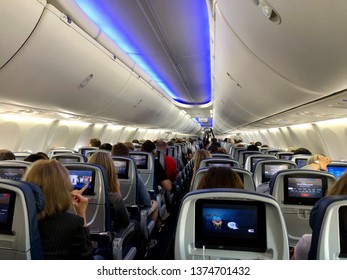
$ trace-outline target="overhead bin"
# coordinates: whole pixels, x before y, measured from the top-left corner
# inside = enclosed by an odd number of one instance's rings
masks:
[[[200,126],[180,112],[181,111],[150,86],[109,52],[52,5],[47,4],[34,31],[12,58],[0,71],[0,102],[20,105],[102,119],[111,120],[120,124],[127,124],[150,125],[154,128],[158,127],[166,129],[177,130],[173,124],[188,123],[184,132],[189,133],[195,133],[200,130]]]
[[[1,40],[0,47],[0,70],[22,46],[28,38],[34,29],[40,19],[47,1],[29,0],[24,1],[22,0],[1,0],[0,9],[0,36]]]

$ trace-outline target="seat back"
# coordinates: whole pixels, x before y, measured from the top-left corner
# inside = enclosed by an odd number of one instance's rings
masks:
[[[263,155],[263,153],[259,151],[250,151],[246,150],[244,151],[240,151],[238,160],[240,167],[244,168],[245,167],[245,163],[247,158],[252,155]]]
[[[50,159],[53,155],[61,154],[72,153],[76,153],[76,151],[66,148],[63,147],[59,148],[51,149],[47,154]]]
[[[312,156],[310,155],[296,154],[298,155],[293,155],[291,159],[294,163],[295,162],[298,168],[302,168],[303,166],[307,165],[307,160]]]
[[[240,167],[238,161],[234,160],[235,159],[219,158],[207,158],[200,161],[200,163],[199,168],[213,166],[218,166],[235,167]]]
[[[14,152],[14,154],[16,158],[16,160],[23,160],[28,156],[32,154],[28,152],[27,152]]]
[[[244,169],[249,171],[253,173],[254,169],[255,163],[261,160],[268,159],[276,159],[276,156],[267,154],[252,154],[248,156],[247,156],[246,160],[244,163]]]
[[[75,189],[80,189],[88,183],[88,187],[82,194],[89,198],[89,202],[86,215],[87,224],[93,240],[97,242],[101,239],[105,239],[109,242],[111,258],[116,259],[134,259],[136,252],[136,248],[132,247],[128,250],[123,247],[123,243],[126,239],[126,236],[130,235],[135,230],[135,226],[132,222],[129,225],[120,236],[112,230],[109,201],[108,199],[109,185],[106,170],[100,165],[88,163],[68,163],[63,165],[69,170],[71,181]],[[111,238],[116,235],[117,234],[116,238]]]
[[[142,179],[148,191],[153,191],[154,187],[154,182],[155,182],[154,178],[155,174],[154,169],[154,157],[151,153],[140,151],[135,152],[134,150],[134,152],[130,152],[130,158],[131,158],[135,161],[137,169],[137,171],[139,175]]]
[[[347,162],[343,161],[333,161],[327,165],[328,172],[332,174],[336,177],[337,181],[346,171],[347,173]]]
[[[9,179],[13,180],[18,181],[22,180],[22,178],[25,172],[30,165],[31,164],[27,164],[27,162],[17,162],[19,161],[13,162],[5,161],[1,161],[0,164],[0,179]]]
[[[183,199],[180,207],[175,237],[175,259],[181,260],[200,259],[212,260],[223,259],[264,259],[268,260],[273,259],[289,259],[289,251],[287,233],[283,217],[277,202],[272,196],[235,189],[210,189],[208,190],[199,190],[188,193]]]
[[[312,230],[312,240],[308,258],[312,260],[336,260],[347,259],[347,195],[337,195],[335,196],[324,197],[315,204],[312,210],[310,218],[310,223]]]
[[[306,233],[311,233],[311,229],[309,225],[309,217],[313,206],[316,201],[324,196],[327,189],[328,189],[335,183],[336,179],[333,175],[327,172],[312,170],[298,169],[280,171],[275,175],[270,184],[270,193],[278,202],[283,213],[287,228],[289,242],[290,246],[294,246],[299,240],[302,235]]]
[[[118,178],[120,183],[121,193],[126,207],[132,207],[138,204],[137,197],[137,188],[136,190],[137,182],[137,170],[136,166],[135,161],[128,157],[120,156],[112,156],[112,159],[116,168],[118,172]]]
[[[51,156],[51,159],[55,159],[62,163],[62,164],[69,163],[86,162],[88,161],[87,157],[81,154],[77,153],[60,153]]]
[[[261,160],[256,163],[254,167],[253,176],[253,177],[257,192],[269,192],[269,183],[271,179],[277,172],[281,170],[292,169],[296,169],[297,167],[295,163],[289,160],[269,159],[265,159],[267,160]]]
[[[43,259],[43,255],[40,238],[37,215],[44,207],[44,197],[40,188],[33,184],[21,181],[17,181],[2,179],[0,181],[0,259],[5,260],[10,260]]]
[[[292,157],[294,153],[292,152],[280,151],[282,152],[277,152],[277,154],[276,155],[278,159],[291,160]]]
[[[212,158],[222,158],[233,159],[232,155],[231,154],[219,153],[212,153],[211,156],[212,154]]]
[[[255,191],[255,186],[252,175],[249,171],[236,167],[231,167],[231,169],[235,171],[240,177],[244,184],[244,189],[250,191]],[[201,167],[203,168],[199,168],[196,174],[193,179],[192,186],[192,190],[196,190],[199,183],[201,179],[208,169],[210,167]]]

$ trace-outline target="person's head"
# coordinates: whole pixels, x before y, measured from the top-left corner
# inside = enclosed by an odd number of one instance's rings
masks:
[[[252,145],[248,145],[246,149],[249,151],[259,151],[259,147],[257,145],[253,144]]]
[[[96,152],[88,159],[88,163],[98,164],[99,165],[105,168],[106,171],[108,176],[109,184],[110,191],[115,192],[120,192],[120,188],[118,178],[117,171],[114,165],[112,158],[110,154],[106,152],[98,151],[100,152]]]
[[[113,151],[112,150],[112,144],[108,143],[104,143],[100,145],[99,148],[101,150]]]
[[[147,140],[145,141],[144,141],[141,147],[141,151],[148,152],[154,154],[156,153],[156,146],[151,140]]]
[[[163,140],[159,140],[156,142],[156,146],[158,150],[166,151],[167,147],[167,143]]]
[[[204,174],[199,183],[197,189],[223,188],[233,188],[242,189],[244,188],[243,183],[239,175],[233,170],[227,167],[221,166],[213,166],[208,169]]]
[[[194,169],[194,174],[198,170],[200,163],[203,159],[209,158],[213,158],[212,157],[211,153],[208,150],[202,149],[196,151],[193,157]]]
[[[43,152],[37,152],[36,154],[40,155],[44,157],[44,159],[47,159],[48,161],[49,158],[47,154]]]
[[[26,161],[30,162],[34,162],[38,160],[47,160],[47,158],[46,158],[42,155],[37,153],[35,154],[31,154],[24,158],[23,160]]]
[[[0,149],[0,160],[15,160],[16,158],[13,152],[7,149]]]
[[[68,211],[72,204],[72,196],[71,198],[72,185],[70,179],[68,170],[58,161],[54,159],[48,160],[41,160],[36,161],[29,166],[23,177],[23,181],[34,183],[42,189],[45,200],[45,205],[43,210],[38,215],[38,219],[41,220],[59,213]]]
[[[293,153],[294,155],[301,154],[311,155],[312,154],[308,149],[304,148],[298,148],[296,149],[295,149]]]
[[[259,141],[255,142],[255,144],[257,147],[261,147],[262,145],[263,144]]]
[[[140,143],[138,139],[134,139],[133,138],[132,143],[135,143],[139,144]]]
[[[312,236],[311,234],[304,234],[300,239],[296,245],[294,249],[294,253],[292,257],[293,260],[307,260],[308,258],[308,254],[310,249]]]
[[[113,144],[111,155],[114,156],[129,156],[129,152],[130,152],[128,147],[123,143],[118,143],[114,145]]]
[[[101,143],[100,139],[96,138],[92,138],[91,140],[90,138],[89,145],[89,146],[94,147],[98,147],[102,144]]]
[[[337,195],[347,195],[347,173],[344,173],[327,191],[326,196]]]
[[[322,170],[327,171],[327,166],[331,161],[331,159],[330,158],[320,154],[315,154],[308,158],[307,163],[314,166],[316,170]]]
[[[124,145],[128,147],[129,151],[134,151],[135,149],[135,147],[132,142],[124,142]]]

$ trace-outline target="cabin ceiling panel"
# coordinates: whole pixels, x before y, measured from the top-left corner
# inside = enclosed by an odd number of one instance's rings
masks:
[[[0,69],[10,60],[25,42],[35,28],[43,12],[45,5],[45,1],[27,0],[28,1],[16,0],[2,0],[0,4],[0,36],[1,40],[0,47]]]
[[[277,73],[251,52],[248,47],[244,44],[233,30],[219,10],[217,10],[216,14],[215,31],[215,44],[214,103],[215,113],[226,118],[229,123],[229,129],[240,127],[255,121],[292,108],[301,104],[311,101],[320,97],[318,93],[301,88],[285,79]],[[224,114],[230,110],[231,113]]]
[[[280,24],[275,24],[265,17],[261,10],[257,5],[258,1],[219,0],[217,4],[219,12],[246,47],[265,64],[290,82],[309,90],[319,92],[322,96],[331,93],[347,89],[347,51],[346,47],[347,19],[346,15],[347,7],[346,1],[305,1],[297,0],[267,1],[279,15],[281,20]]]

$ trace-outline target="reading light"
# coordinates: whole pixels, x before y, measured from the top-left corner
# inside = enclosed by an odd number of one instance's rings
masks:
[[[272,6],[264,0],[258,0],[258,6],[261,10],[262,12],[266,17],[267,18],[274,23],[278,24],[282,21],[281,20],[278,13],[274,10]]]

